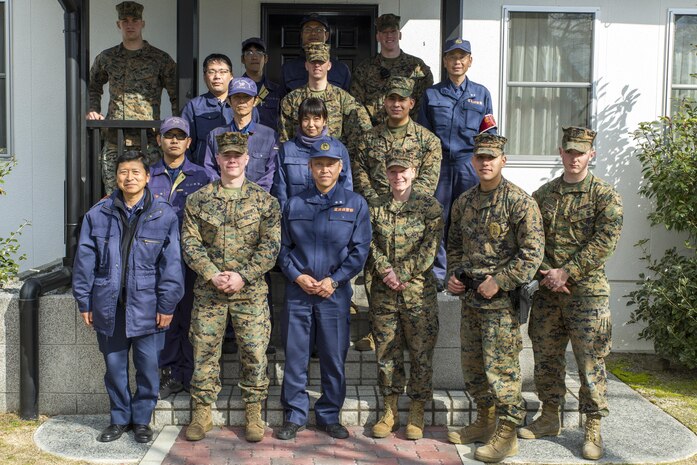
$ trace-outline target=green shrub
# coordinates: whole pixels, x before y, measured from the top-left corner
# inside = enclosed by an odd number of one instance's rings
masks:
[[[19,271],[19,262],[27,259],[25,254],[17,256],[20,247],[18,239],[24,227],[30,223],[26,220],[18,229],[10,233],[7,238],[0,237],[0,288],[17,275]],[[9,174],[16,164],[16,160],[13,158],[6,162],[0,162],[0,186],[4,183],[4,178]],[[0,187],[0,195],[4,195],[7,193]]]
[[[636,306],[631,315],[630,322],[642,322],[647,325],[640,333],[641,338],[653,341],[657,354],[669,360],[693,368],[697,367],[697,256],[695,252],[695,240],[697,236],[697,134],[697,104],[685,100],[673,117],[663,117],[656,121],[641,124],[633,136],[638,143],[637,156],[642,165],[643,182],[640,193],[654,202],[655,208],[648,217],[652,225],[663,224],[667,230],[686,233],[688,238],[684,250],[669,248],[661,258],[656,259],[651,256],[647,246],[648,240],[641,241],[636,245],[643,250],[642,260],[646,262],[647,273],[640,274],[637,289],[629,293],[629,305]]]

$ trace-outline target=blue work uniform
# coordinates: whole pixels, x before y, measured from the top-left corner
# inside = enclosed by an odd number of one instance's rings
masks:
[[[181,117],[189,123],[190,131],[190,136],[192,141],[187,155],[191,161],[199,165],[203,165],[207,137],[211,130],[220,127],[228,125],[232,122],[233,116],[232,110],[226,100],[222,102],[210,92],[208,92],[189,101],[182,111]]]
[[[303,52],[298,58],[285,62],[282,66],[282,79],[285,92],[288,93],[298,88],[302,87],[308,83],[308,73],[305,67],[306,58]],[[351,73],[347,65],[334,58],[330,58],[331,66],[327,76],[329,83],[348,92],[350,91]]]
[[[296,137],[282,144],[279,150],[277,166],[271,193],[278,199],[282,212],[289,198],[297,195],[314,186],[314,181],[309,167],[310,153],[310,147],[306,145],[296,136]],[[342,169],[338,179],[337,184],[349,190],[353,191],[353,186],[349,154],[344,145],[337,139],[327,136],[327,140],[332,140],[341,147]]]
[[[218,152],[217,143],[215,136],[227,132],[239,132],[250,135],[248,142],[248,148],[249,162],[245,170],[246,178],[262,187],[266,192],[270,192],[274,177],[278,153],[277,134],[273,129],[253,121],[243,128],[238,128],[233,120],[230,125],[214,129],[208,135],[203,165],[209,175],[220,178],[220,169],[215,157]]]
[[[478,134],[481,123],[485,115],[493,113],[491,96],[487,88],[466,78],[459,87],[447,78],[441,82],[427,89],[424,94],[419,113],[418,122],[436,135],[441,140],[442,150],[441,170],[435,196],[443,206],[444,224],[444,239],[439,248],[433,270],[437,279],[445,279],[446,267],[445,239],[448,235],[451,205],[459,196],[479,182],[478,176],[471,162],[474,145],[474,137]],[[490,131],[495,134],[495,129]]]
[[[284,210],[282,222],[282,243],[278,261],[283,273],[287,277],[285,310],[282,321],[282,334],[285,353],[293,356],[286,356],[281,401],[285,410],[285,420],[300,425],[306,425],[309,408],[309,397],[306,390],[308,365],[312,348],[316,344],[320,365],[322,394],[314,406],[317,425],[339,424],[339,412],[343,405],[346,393],[345,361],[349,345],[350,327],[350,303],[353,292],[349,281],[361,271],[367,258],[372,234],[368,206],[364,198],[336,184],[327,194],[322,194],[314,186],[301,194],[289,199]],[[306,294],[295,281],[301,274],[308,274],[318,281],[330,276],[339,285],[329,298]]]
[[[82,225],[73,270],[72,288],[80,313],[92,312],[92,323],[106,365],[105,386],[110,399],[111,424],[149,424],[159,393],[158,355],[164,343],[164,330],[157,328],[157,314],[172,314],[183,294],[184,283],[182,269],[178,221],[172,208],[164,199],[154,198],[146,187],[143,199],[131,209],[127,208],[119,190],[99,202],[86,213]],[[137,384],[135,393],[131,393],[128,374],[129,354],[131,349]]]
[[[275,130],[278,126],[280,101],[286,93],[283,87],[279,84],[270,80],[265,74],[260,82],[255,82],[258,90],[257,95],[259,99],[259,103],[255,108],[258,112],[259,117],[258,122]],[[249,77],[246,73],[242,77]]]
[[[170,368],[171,372],[171,377],[179,381],[188,389],[193,371],[193,348],[188,337],[193,303],[193,286],[197,274],[184,264],[184,295],[177,306],[169,329],[165,334],[164,346],[159,357],[159,369]],[[182,223],[186,198],[215,179],[207,173],[204,169],[185,158],[182,164],[176,169],[167,168],[163,159],[150,168],[149,188],[155,198],[161,198],[169,202],[177,215],[180,232]]]

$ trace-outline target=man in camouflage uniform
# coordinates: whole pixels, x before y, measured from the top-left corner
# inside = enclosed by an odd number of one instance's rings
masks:
[[[565,350],[570,339],[577,363],[581,385],[579,392],[579,411],[586,415],[584,444],[582,452],[584,459],[597,460],[603,456],[603,445],[600,433],[600,419],[608,414],[607,383],[604,358],[611,350],[611,318],[609,304],[609,285],[604,269],[605,264],[614,251],[621,232],[623,217],[621,198],[612,187],[589,172],[588,165],[595,154],[592,144],[596,133],[588,129],[576,127],[565,127],[560,152],[564,168],[564,174],[544,185],[533,194],[542,212],[546,239],[545,253],[540,272],[543,276],[540,291],[536,294],[530,320],[529,331],[533,346],[535,361],[535,384],[542,407],[542,413],[532,424],[518,430],[519,437],[528,439],[559,435],[561,427],[559,415],[565,392]]]
[[[478,442],[487,443],[475,450],[475,459],[485,462],[498,462],[519,452],[515,428],[522,423],[525,413],[521,391],[521,377],[519,359],[522,343],[517,310],[513,306],[508,293],[531,280],[542,262],[544,247],[544,233],[539,209],[533,199],[521,189],[503,178],[501,172],[507,160],[502,150],[507,138],[487,133],[476,136],[472,163],[480,179],[479,184],[462,194],[453,204],[451,227],[449,231],[447,255],[449,270],[448,290],[462,298],[461,333],[461,359],[466,391],[477,403],[477,418],[474,423],[456,432],[449,433],[448,439],[455,444]]]
[[[103,51],[97,56],[90,70],[88,89],[89,95],[89,109],[85,119],[92,120],[102,120],[101,101],[104,84],[109,84],[110,99],[106,119],[119,120],[160,120],[160,107],[163,88],[167,90],[173,114],[178,112],[176,87],[177,83],[176,64],[167,53],[150,45],[147,41],[143,40],[142,33],[145,23],[142,17],[143,5],[132,1],[125,1],[115,6],[119,17],[116,23],[122,35],[122,43],[116,46]],[[111,192],[115,187],[115,162],[118,150],[116,130],[108,130],[101,156],[102,179],[106,192]],[[126,150],[139,150],[147,153],[151,165],[157,162],[161,157],[153,131],[149,131],[147,147],[141,147],[140,130],[129,130],[124,132]]]
[[[410,112],[411,117],[415,119],[418,113],[420,99],[426,89],[433,84],[433,76],[429,67],[419,58],[406,53],[401,50],[399,45],[401,37],[400,26],[400,17],[389,13],[379,16],[376,23],[376,38],[380,46],[380,52],[374,57],[361,62],[354,71],[350,91],[352,96],[366,107],[373,125],[377,125],[385,120],[386,116],[383,105],[390,78],[398,76],[409,78],[415,82],[412,96],[416,102]]]
[[[329,45],[321,42],[312,42],[305,46],[306,61],[305,66],[308,73],[308,83],[302,87],[294,90],[284,97],[281,102],[281,110],[279,122],[279,139],[281,143],[293,138],[299,125],[298,109],[303,100],[309,97],[316,97],[322,99],[327,107],[328,117],[328,135],[341,140],[351,153],[351,148],[364,132],[372,127],[369,117],[364,107],[359,103],[347,92],[329,83],[327,79],[327,74],[332,65],[329,58]]]
[[[404,355],[405,344],[410,356],[410,372],[407,393],[411,400],[406,438],[415,440],[423,437],[424,419],[424,404],[432,399],[432,359],[439,328],[436,281],[431,269],[443,230],[442,207],[432,194],[415,191],[412,183],[416,177],[415,158],[410,154],[402,152],[393,153],[386,159],[386,170],[392,193],[381,197],[370,207],[373,238],[366,268],[372,275],[371,304],[370,314],[378,366],[378,383],[384,399],[384,409],[381,418],[373,427],[373,437],[386,437],[400,425],[397,407],[399,395],[403,393],[405,384]]]
[[[185,263],[198,274],[194,289],[194,307],[191,318],[190,337],[194,352],[194,371],[191,382],[191,396],[195,404],[191,422],[186,431],[187,440],[201,440],[212,427],[211,404],[215,402],[221,388],[219,359],[228,313],[234,328],[240,352],[240,387],[246,407],[246,439],[254,443],[263,439],[264,424],[261,418],[261,402],[267,397],[268,386],[266,350],[271,330],[269,309],[266,297],[269,290],[263,275],[273,267],[280,248],[280,213],[277,201],[256,184],[245,179],[245,168],[249,160],[247,149],[247,134],[228,132],[217,136],[218,152],[217,159],[221,169],[221,180],[206,186],[187,198],[182,235],[182,249]]]
[[[435,135],[411,119],[410,112],[416,103],[413,97],[414,81],[404,77],[391,77],[388,83],[383,106],[387,115],[386,120],[369,131],[359,140],[352,162],[352,172],[354,184],[354,190],[364,196],[369,202],[379,196],[389,193],[390,189],[386,174],[385,161],[388,155],[393,152],[406,152],[412,155],[416,173],[413,188],[416,192],[433,195],[437,186],[441,161],[441,143]],[[375,350],[371,331],[365,337],[356,342],[354,346],[359,351]],[[368,296],[370,296],[370,273],[365,274]]]

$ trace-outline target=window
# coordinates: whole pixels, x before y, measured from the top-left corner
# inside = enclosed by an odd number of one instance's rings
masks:
[[[697,99],[697,79],[691,75],[697,73],[697,11],[690,14],[683,14],[674,10],[670,15],[670,36],[672,40],[672,50],[669,50],[668,82],[669,84],[666,114],[673,114],[680,102],[685,98]]]
[[[506,27],[504,32],[505,48],[503,90],[502,94],[504,107],[502,126],[508,139],[507,153],[515,155],[557,155],[562,126],[572,125],[589,127],[592,121],[593,81],[593,46],[595,11],[518,11],[505,10]]]
[[[6,49],[6,45],[10,42],[6,40],[6,35],[8,30],[7,25],[7,10],[5,0],[0,0],[0,117],[0,156],[8,154],[8,146],[9,110],[7,102],[8,89],[6,72],[7,68],[6,60],[8,55]]]

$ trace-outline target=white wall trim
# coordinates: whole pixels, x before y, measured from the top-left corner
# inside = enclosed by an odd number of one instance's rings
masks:
[[[12,115],[14,90],[13,85],[13,66],[12,55],[13,43],[11,39],[12,35],[12,4],[11,0],[0,0],[0,3],[5,3],[5,23],[4,27],[5,53],[5,84],[6,100],[5,117],[7,144],[7,154],[0,154],[0,159],[5,159],[10,158],[14,153],[13,132],[13,120]]]

